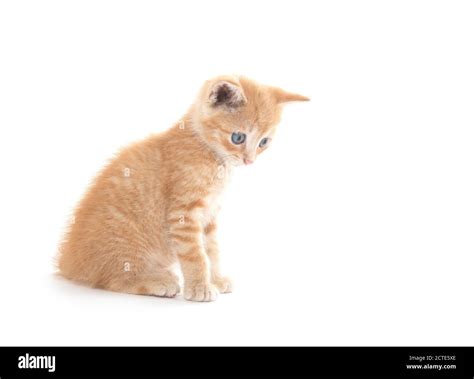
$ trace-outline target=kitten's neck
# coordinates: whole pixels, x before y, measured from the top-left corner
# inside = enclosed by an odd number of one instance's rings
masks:
[[[203,153],[207,153],[218,165],[229,166],[226,162],[224,155],[212,147],[203,137],[200,132],[199,124],[195,117],[193,117],[193,112],[191,109],[178,123],[177,128],[181,131],[187,133],[188,136],[196,141]]]

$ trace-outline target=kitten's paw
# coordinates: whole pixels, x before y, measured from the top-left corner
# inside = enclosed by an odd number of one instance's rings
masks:
[[[151,296],[152,295],[160,297],[174,297],[180,292],[180,288],[178,284],[173,282],[154,282],[150,287]]]
[[[217,288],[218,289],[220,293],[231,293],[233,289],[233,284],[231,279],[227,277],[218,277],[220,278],[215,278],[212,282]]]
[[[185,286],[184,292],[184,296],[186,300],[194,301],[203,302],[215,301],[217,299],[218,291],[216,287],[212,284],[202,283],[193,285]]]

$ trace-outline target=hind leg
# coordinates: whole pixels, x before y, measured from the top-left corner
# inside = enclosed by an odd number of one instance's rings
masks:
[[[135,278],[135,279],[120,283],[112,283],[108,289],[119,292],[129,293],[130,294],[145,295],[163,297],[175,297],[180,292],[179,279],[171,270],[161,270],[153,275],[143,276]]]

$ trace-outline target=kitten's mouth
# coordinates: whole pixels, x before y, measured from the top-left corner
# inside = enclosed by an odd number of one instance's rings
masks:
[[[225,159],[226,163],[230,164],[230,165],[235,167],[245,165],[249,165],[255,162],[254,161],[254,160],[248,158],[242,157],[235,155],[229,155],[225,157]]]

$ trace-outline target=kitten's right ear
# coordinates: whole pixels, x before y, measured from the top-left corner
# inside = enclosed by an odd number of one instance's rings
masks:
[[[215,107],[224,105],[230,108],[236,108],[244,105],[248,102],[242,88],[239,84],[228,81],[220,81],[211,86],[208,100],[211,106]]]
[[[273,93],[278,103],[283,103],[295,101],[307,101],[311,100],[308,97],[301,95],[285,91],[280,88],[276,87],[273,87]]]

